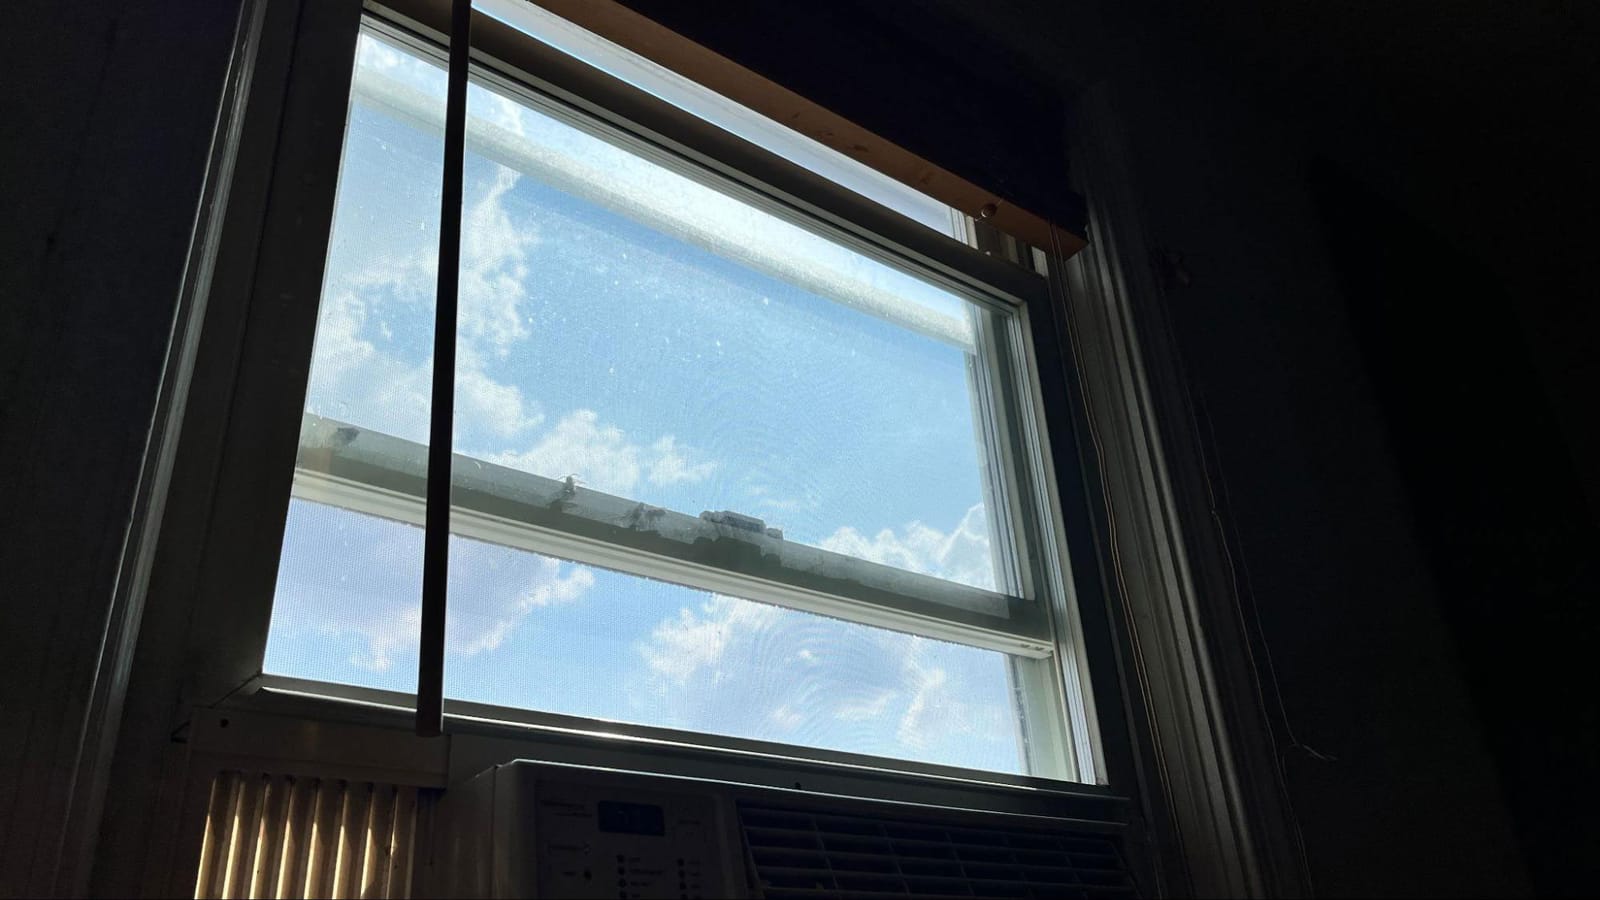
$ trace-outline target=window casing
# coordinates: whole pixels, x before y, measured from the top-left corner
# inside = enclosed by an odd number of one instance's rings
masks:
[[[278,745],[323,769],[369,765],[386,755],[420,785],[445,786],[508,759],[527,757],[722,778],[843,795],[1121,821],[1156,844],[1155,886],[1210,895],[1294,893],[1262,890],[1262,853],[1299,872],[1271,843],[1286,819],[1240,792],[1271,767],[1269,728],[1250,718],[1249,696],[1217,684],[1208,668],[1230,663],[1206,641],[1229,638],[1230,613],[1207,608],[1186,568],[1221,564],[1190,547],[1178,524],[1164,458],[1185,454],[1160,438],[1157,422],[1183,422],[1182,398],[1148,378],[1139,354],[1166,365],[1161,328],[1140,329],[1159,290],[1142,268],[1147,255],[1120,135],[1115,94],[1103,85],[1074,99],[1073,183],[1089,197],[1096,245],[1060,267],[1052,257],[1052,292],[1034,275],[961,246],[682,115],[502,28],[479,29],[477,62],[680,154],[855,242],[950,281],[1015,302],[1027,321],[1025,352],[1041,402],[1020,412],[1049,427],[1052,446],[1041,463],[1060,477],[1046,497],[1072,551],[1072,567],[1051,616],[1069,696],[1093,697],[1102,713],[1071,720],[1092,733],[1074,746],[1102,748],[1080,784],[812,749],[796,755],[793,746],[452,702],[445,740],[408,737],[410,699],[405,694],[260,677],[300,424],[361,3],[246,3],[239,49],[243,78],[219,125],[218,167],[206,190],[218,223],[197,235],[194,330],[195,377],[179,374],[165,390],[183,424],[162,440],[178,456],[166,508],[144,524],[160,536],[118,754],[123,800],[107,813],[108,833],[140,833],[151,822],[177,821],[178,776],[148,779],[156,754],[181,761],[186,734],[233,734],[232,754]],[[189,889],[188,837],[158,828],[129,842],[107,877],[125,887],[174,864],[166,893]],[[436,39],[443,26],[437,0],[393,0],[413,20],[374,5],[370,12]],[[393,754],[371,754],[365,738],[326,742],[348,722],[372,725]],[[270,739],[255,743],[236,726],[259,713]],[[980,244],[1001,254],[1010,241]]]

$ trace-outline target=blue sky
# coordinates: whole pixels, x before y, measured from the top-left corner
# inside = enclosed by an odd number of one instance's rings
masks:
[[[542,114],[475,87],[469,105],[478,136],[506,143],[557,176],[510,169],[469,149],[465,197],[456,435],[457,452],[689,513],[727,508],[761,517],[798,541],[978,586],[995,586],[965,351],[957,337],[972,313],[962,300],[633,156]],[[997,770],[1019,772],[1022,763],[1004,655],[875,629],[457,538],[452,547],[446,691],[452,698]],[[364,99],[363,88],[411,90],[442,109],[443,72],[370,37],[363,37],[307,405],[309,411],[419,442],[426,441],[440,170],[439,135]],[[265,667],[267,672],[396,690],[414,690],[422,540],[421,529],[297,500],[290,510]],[[548,183],[574,173],[622,200],[597,203]],[[890,304],[902,321],[933,323],[921,333],[866,311]],[[819,285],[851,302],[824,299]]]

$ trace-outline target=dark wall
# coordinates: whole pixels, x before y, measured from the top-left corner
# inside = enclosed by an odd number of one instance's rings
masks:
[[[74,800],[72,777],[79,755],[107,726],[88,713],[96,685],[105,683],[101,649],[109,622],[187,256],[238,3],[69,0],[8,6],[8,27],[1,29],[0,172],[0,480],[0,698],[0,896],[52,891],[63,823]]]
[[[1593,646],[1596,538],[1586,492],[1600,482],[1589,389],[1597,317],[1576,222],[1598,191],[1571,129],[1575,100],[1600,96],[1590,24],[1571,11],[1487,2],[1442,9],[1402,4],[1066,4],[1013,0],[982,5],[876,3],[867,23],[829,42],[838,16],[744,3],[735,15],[694,14],[642,0],[636,7],[669,20],[751,67],[837,94],[853,115],[935,157],[967,161],[971,177],[1009,184],[1018,202],[1042,204],[1062,167],[1033,168],[1059,150],[1040,123],[1039,106],[1090,84],[1108,83],[1121,106],[1151,239],[1183,255],[1188,283],[1165,297],[1196,404],[1246,607],[1258,612],[1262,673],[1315,888],[1324,894],[1487,894],[1523,888],[1523,856],[1541,892],[1572,891],[1593,879],[1594,826],[1584,817],[1596,748],[1594,703],[1560,688],[1584,682],[1584,647]],[[892,100],[848,87],[909,51],[936,49],[938,78],[907,67]],[[965,116],[975,92],[995,102],[980,124]]]
[[[1462,658],[1442,620],[1439,589],[1413,536],[1412,511],[1378,404],[1381,391],[1365,368],[1304,178],[1309,149],[1296,135],[1225,87],[1206,53],[1158,30],[1136,75],[1111,70],[1126,99],[1132,161],[1152,240],[1182,255],[1189,282],[1164,298],[1186,366],[1245,606],[1259,616],[1258,670],[1283,757],[1288,794],[1301,829],[1312,888],[1322,895],[1497,895],[1527,890],[1477,713],[1462,682]]]
[[[1593,276],[1594,197],[1600,194],[1595,131],[1583,123],[1600,111],[1600,9],[1590,4],[1531,4],[1483,0],[1449,6],[1386,3],[1288,4],[1238,0],[1217,7],[1164,4],[1173,26],[1214,51],[1218,75],[1310,150],[1306,173],[1360,353],[1399,469],[1415,535],[1501,779],[1534,887],[1546,894],[1587,895],[1596,881],[1600,838],[1593,816],[1600,745],[1600,704],[1591,691],[1571,688],[1593,680],[1587,661],[1600,634],[1600,530],[1600,421],[1593,398],[1600,383],[1600,292]]]
[[[1594,774],[1600,746],[1600,708],[1590,691],[1569,689],[1595,680],[1590,656],[1600,639],[1600,574],[1595,559],[1600,537],[1557,418],[1524,342],[1506,337],[1516,296],[1482,263],[1329,162],[1313,169],[1313,183],[1352,309],[1367,366],[1382,389],[1381,404],[1414,507],[1417,532],[1441,591],[1443,612],[1456,640],[1504,782],[1535,883],[1546,892],[1585,896],[1600,877],[1600,822],[1591,813],[1600,799]]]
[[[1600,354],[1593,353],[1593,336],[1600,327],[1600,294],[1592,277],[1594,198],[1600,191],[1600,170],[1592,164],[1600,144],[1588,124],[1600,109],[1600,7],[1590,4],[1473,0],[1448,6],[1359,0],[1330,4],[1238,0],[1205,8],[1159,0],[1175,22],[1226,60],[1232,85],[1307,139],[1367,190],[1425,226],[1436,238],[1501,282],[1508,304],[1478,307],[1474,312],[1504,324],[1508,339],[1523,342],[1558,429],[1555,438],[1566,442],[1591,508],[1600,508],[1600,418],[1592,414],[1591,389],[1600,379]]]

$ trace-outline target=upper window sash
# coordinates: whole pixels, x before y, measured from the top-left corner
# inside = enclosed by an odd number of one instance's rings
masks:
[[[472,151],[695,244],[723,250],[737,245],[741,262],[832,300],[966,351],[981,386],[973,396],[986,430],[999,553],[1022,579],[1019,595],[986,590],[837,553],[455,454],[451,527],[453,533],[709,590],[737,594],[862,623],[1035,658],[1049,656],[1058,644],[1050,623],[1048,578],[1039,578],[1037,546],[1048,531],[1029,517],[1017,495],[1034,487],[1022,473],[1029,452],[1018,435],[1000,432],[1012,415],[1002,408],[1021,404],[1016,373],[997,371],[1009,364],[1010,328],[988,328],[983,314],[953,315],[866,280],[794,264],[781,243],[742,241],[738,222],[688,214],[668,198],[587,177],[559,154],[543,153],[486,119],[468,117],[467,138]],[[794,221],[811,234],[905,270],[1012,320],[1021,302],[1005,288],[1043,289],[1042,277],[983,255],[894,215],[868,221],[897,221],[899,234],[936,244],[950,258],[1001,283],[999,289],[971,274],[952,280],[948,268],[913,253],[884,253],[884,245],[828,225],[832,217],[764,191],[678,146],[660,146],[607,116],[529,77],[534,85],[483,69],[489,61],[475,51],[474,82],[559,119],[727,193],[730,207],[744,205]],[[308,413],[304,421],[293,495],[420,526],[425,521],[426,446]],[[355,78],[353,96],[428,132],[443,129],[439,101],[393,79]],[[438,59],[439,47],[404,30],[377,24],[383,36]],[[735,149],[777,159],[739,140]],[[609,79],[591,72],[602,89]]]

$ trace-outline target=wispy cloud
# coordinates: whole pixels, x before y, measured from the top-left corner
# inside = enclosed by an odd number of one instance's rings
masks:
[[[818,543],[819,547],[855,557],[986,589],[995,589],[995,569],[984,506],[980,503],[969,508],[955,528],[947,533],[915,521],[898,531],[884,528],[869,538],[851,526],[841,527]]]
[[[437,249],[424,245],[407,248],[393,247],[376,254],[363,247],[362,266],[334,276],[325,292],[319,319],[308,404],[310,410],[418,441],[426,440],[430,408],[432,311],[437,268]],[[491,376],[488,361],[506,356],[516,342],[527,336],[521,284],[526,275],[528,250],[538,242],[536,232],[511,223],[502,202],[517,180],[516,174],[502,168],[466,212],[463,245],[457,371],[457,437],[478,432],[511,439],[541,424],[544,417],[518,386]]]
[[[769,720],[782,731],[791,732],[796,730],[805,723],[807,717],[802,713],[786,705],[780,705],[772,710],[769,714]]]
[[[960,728],[963,723],[961,718],[950,716],[951,697],[942,690],[948,679],[946,669],[928,664],[922,659],[926,641],[914,637],[900,655],[901,671],[908,688],[909,699],[905,702],[896,727],[896,736],[904,746],[916,748],[925,748],[932,736],[928,718],[936,716],[941,728]]]
[[[294,579],[280,582],[274,606],[275,627],[307,627],[325,634],[356,640],[350,663],[357,668],[380,673],[391,669],[397,657],[414,653],[420,636],[421,529],[302,501],[293,502],[280,572]],[[452,538],[446,652],[467,657],[499,648],[534,610],[579,602],[593,587],[596,578],[590,569],[535,554],[462,538]],[[325,565],[330,552],[340,561],[334,570]]]
[[[874,720],[884,715],[890,703],[897,696],[895,691],[884,689],[876,692],[867,697],[848,700],[840,703],[835,707],[833,713],[834,717],[843,721],[857,721]]]
[[[652,484],[669,485],[684,482],[693,483],[703,481],[715,471],[717,464],[712,461],[691,461],[692,451],[680,447],[673,436],[667,435],[654,442],[649,449],[653,457],[649,463],[648,476]]]
[[[1005,672],[996,656],[921,637],[878,629],[715,594],[698,605],[684,607],[656,625],[637,649],[653,682],[652,703],[680,727],[727,729],[734,726],[730,711],[741,710],[737,733],[787,740],[790,733],[852,735],[846,749],[948,757],[959,753],[950,742],[1004,746],[1012,740]],[[879,559],[936,571],[960,562],[962,526],[947,533],[923,527],[888,533],[861,545],[862,552],[879,552]],[[964,518],[964,525],[983,521],[980,509]]]
[[[785,613],[778,608],[721,595],[713,595],[698,608],[681,608],[675,618],[661,622],[653,629],[649,641],[639,648],[651,672],[682,688],[695,676],[703,676],[714,682],[720,680],[724,673],[723,664],[733,645],[757,639]]]
[[[597,490],[624,496],[633,496],[643,477],[657,485],[704,481],[716,469],[716,463],[708,461],[691,461],[692,451],[679,445],[673,436],[664,436],[648,446],[631,440],[623,430],[613,425],[605,424],[595,410],[581,409],[564,416],[528,450],[489,454],[488,461],[557,479],[573,474],[584,484]]]
[[[536,227],[526,221],[513,221],[504,200],[522,177],[512,169],[495,166],[495,176],[483,198],[467,211],[462,223],[462,266],[460,274],[458,340],[475,349],[504,359],[515,344],[529,335],[529,326],[523,307],[527,292],[524,284],[528,274],[528,253],[541,241]],[[436,257],[430,269],[438,270]]]
[[[764,485],[757,484],[746,487],[746,491],[752,499],[755,508],[782,513],[791,513],[797,511],[818,509],[821,505],[821,497],[813,490],[807,490],[799,496],[793,496]]]
[[[632,496],[642,480],[660,486],[703,482],[718,466],[669,433],[638,441],[591,409],[575,409],[541,432],[546,416],[517,383],[494,374],[502,361],[512,359],[531,334],[526,288],[530,254],[540,241],[536,229],[508,211],[506,201],[521,176],[500,166],[464,216],[458,344],[455,436],[459,450],[488,460],[550,477],[577,475],[584,484],[609,492]],[[321,311],[308,408],[314,412],[423,443],[428,433],[431,384],[431,321],[437,251],[423,247],[406,256],[391,248],[330,284]]]
[[[480,573],[490,572],[501,576],[490,584],[466,586],[452,593],[452,613],[448,617],[449,649],[466,656],[498,648],[515,629],[536,609],[573,603],[582,598],[595,584],[591,570],[554,559],[497,546],[457,539],[452,545],[452,566],[468,573],[465,578],[483,577]]]

